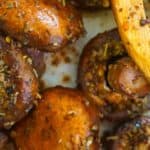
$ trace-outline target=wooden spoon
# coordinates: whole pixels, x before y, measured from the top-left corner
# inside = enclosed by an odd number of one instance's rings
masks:
[[[149,23],[146,23],[146,18],[145,11],[144,7],[143,0],[111,0],[113,11],[119,30],[122,40],[129,54],[140,68],[148,79],[150,82],[150,28]]]

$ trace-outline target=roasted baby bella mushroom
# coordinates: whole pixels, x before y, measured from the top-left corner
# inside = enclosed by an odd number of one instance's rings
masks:
[[[83,150],[89,149],[92,150],[98,150],[99,148],[98,140],[99,122],[99,114],[94,106],[90,105],[90,104],[79,91],[71,89],[57,87],[50,89],[46,90],[43,94],[43,98],[37,107],[32,113],[31,115],[17,125],[13,130],[14,134],[13,138],[18,148],[22,150],[48,150],[52,148],[56,150]]]
[[[149,97],[150,91],[150,85],[143,74],[132,60],[132,59],[128,57],[120,39],[116,29],[111,31],[103,33],[98,35],[89,42],[84,49],[80,62],[79,67],[79,71],[78,80],[80,88],[83,90],[87,97],[93,101],[101,106],[104,115],[107,119],[116,120],[120,121],[120,120],[134,117],[135,116],[146,110],[150,107]]]
[[[22,43],[22,44],[38,48],[44,50],[42,49],[49,51],[53,51],[60,48],[64,46],[68,43],[72,41],[74,41],[83,33],[83,29],[82,20],[80,15],[74,8],[67,4],[63,4],[63,3],[58,1],[58,0],[22,0],[1,0],[0,5],[0,30],[14,38]]]
[[[119,129],[116,134],[109,137],[107,137],[107,140],[112,142],[109,149],[112,150],[149,150],[150,148],[150,140],[149,142],[150,136],[150,118],[148,117],[140,117],[142,118],[135,119],[135,120],[125,124],[121,127]]]
[[[9,128],[26,115],[32,107],[37,96],[38,90],[38,80],[30,63],[27,56],[22,53],[20,49],[14,48],[13,45],[10,45],[6,43],[3,37],[0,37],[0,128]],[[7,39],[6,37],[6,41],[8,41]]]

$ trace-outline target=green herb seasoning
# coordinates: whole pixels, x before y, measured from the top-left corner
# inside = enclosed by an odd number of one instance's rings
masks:
[[[12,78],[11,73],[12,73],[11,70],[7,64],[5,63],[4,58],[6,54],[7,56],[7,51],[5,54],[4,52],[2,53],[1,51],[0,56],[0,107],[1,105],[0,110],[0,117],[4,117],[5,115],[5,114],[2,109],[9,108],[11,106],[15,105],[17,101],[17,97],[19,93],[19,92],[16,91],[16,86]]]

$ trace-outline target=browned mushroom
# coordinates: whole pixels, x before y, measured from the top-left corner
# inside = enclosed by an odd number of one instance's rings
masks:
[[[82,94],[77,90],[70,89],[66,88],[57,87],[46,90],[43,94],[43,97],[36,109],[24,120],[15,127],[13,131],[15,133],[13,137],[18,149],[19,148],[22,150],[43,150],[41,149],[48,150],[52,148],[56,150],[67,150],[65,149],[71,150],[75,149],[76,150],[84,150],[88,149],[93,150],[98,150],[100,147],[98,140],[99,124],[99,113],[96,107],[88,102]]]
[[[132,60],[132,59],[128,57],[120,39],[117,30],[108,31],[98,35],[89,42],[85,47],[80,61],[79,68],[79,73],[78,80],[80,88],[83,90],[87,97],[96,103],[101,106],[104,116],[108,119],[121,121],[128,118],[133,117],[148,109],[150,106],[149,98],[150,90],[150,85],[149,83],[143,74]]]
[[[150,134],[150,118],[148,117],[140,117],[142,118],[138,118],[133,121],[126,123],[119,128],[115,134],[108,137],[107,136],[107,140],[111,143],[109,150],[149,150],[150,148],[150,140],[149,142]]]
[[[83,29],[82,20],[80,14],[69,4],[62,4],[64,3],[57,1],[59,0],[37,0],[39,1],[31,0],[10,0],[4,1],[6,0],[1,0],[0,5],[0,30],[4,32],[22,43],[22,44],[30,46],[36,48],[44,50],[51,51],[57,50],[64,46],[70,42],[74,41],[83,33]]]
[[[4,38],[0,36],[0,128],[9,128],[26,115],[32,107],[34,103],[36,100],[38,93],[38,79],[35,74],[35,70],[30,63],[30,62],[27,56],[22,53],[20,49],[13,47],[13,44],[7,44],[6,41],[8,41],[7,37],[5,42]]]

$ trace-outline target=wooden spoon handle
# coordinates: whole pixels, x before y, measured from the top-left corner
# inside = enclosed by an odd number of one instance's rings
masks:
[[[146,20],[145,10],[144,7],[143,0],[111,0],[113,11],[119,30],[122,40],[129,54],[140,68],[148,79],[150,82],[150,27],[148,23],[146,24],[141,24],[141,21]]]

